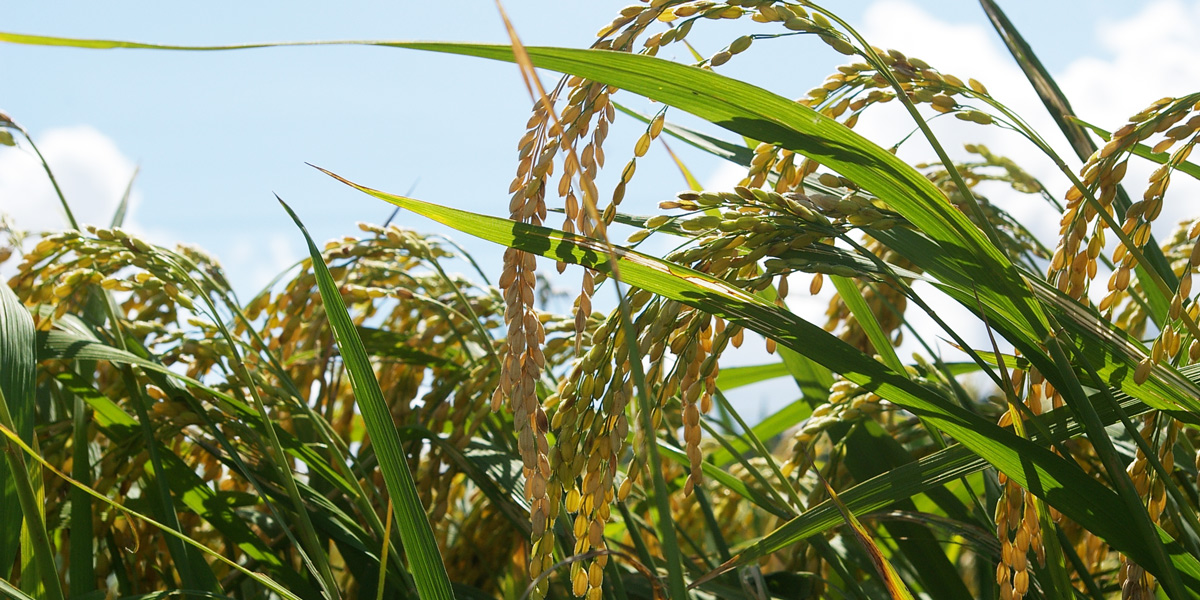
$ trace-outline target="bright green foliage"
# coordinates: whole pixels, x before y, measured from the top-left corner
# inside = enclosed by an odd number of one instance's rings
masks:
[[[486,216],[382,192],[325,173],[367,194],[507,248],[497,289],[445,271],[444,262],[464,257],[453,245],[394,226],[362,225],[364,236],[328,243],[248,302],[238,301],[216,261],[197,249],[154,247],[119,228],[70,230],[3,247],[0,259],[21,255],[16,274],[0,292],[0,420],[7,452],[0,470],[0,543],[0,593],[17,598],[163,593],[238,598],[655,597],[1108,597],[1200,597],[1196,414],[1200,414],[1200,308],[1191,283],[1200,261],[1197,220],[1169,232],[1156,227],[1172,178],[1200,174],[1188,158],[1200,127],[1200,94],[1159,100],[1110,132],[1077,120],[1061,92],[994,1],[983,7],[1083,163],[1072,165],[973,78],[962,79],[899,51],[873,48],[836,15],[805,1],[653,1],[625,8],[590,49],[399,42],[338,42],[469,55],[557,71],[565,77],[541,97],[522,137],[507,216]],[[810,37],[851,58],[797,102],[716,72],[744,54],[770,54],[773,34],[740,35],[691,66],[654,57],[698,27],[742,19]],[[661,201],[662,214],[633,217],[620,208],[641,159],[664,133],[747,169],[741,185],[725,190],[692,189]],[[926,123],[937,114],[954,115],[963,127],[1006,126],[1062,168],[1072,187],[1048,191],[1016,162],[975,144],[953,158]],[[905,112],[931,150],[930,164],[912,165],[854,131],[860,113],[889,103]],[[597,188],[618,89],[665,107],[630,124],[640,136],[611,191]],[[997,180],[1061,213],[1060,238],[1041,241],[976,187]],[[583,268],[575,314],[556,315],[536,307],[536,255]],[[742,386],[791,376],[799,399],[757,423],[746,423],[724,396]],[[99,49],[246,50],[270,44],[190,47],[0,34],[0,42]],[[813,294],[833,287],[825,323],[792,311],[786,301],[798,280]],[[721,369],[749,332],[762,337],[778,363]],[[972,323],[944,323],[919,281],[970,310]],[[680,246],[662,257],[635,250],[650,235],[674,235]],[[1148,182],[1124,182],[1129,160],[1158,163]],[[682,111],[714,125],[704,133],[671,124]],[[34,143],[5,115],[0,142]],[[957,363],[944,363],[931,347],[940,338],[958,345]],[[614,287],[618,307],[593,311],[593,296]],[[965,329],[986,330],[992,343],[971,348]],[[940,331],[914,329],[915,311],[928,313]],[[626,246],[611,237],[617,223],[637,229]],[[906,337],[925,350],[906,357],[896,351]]]

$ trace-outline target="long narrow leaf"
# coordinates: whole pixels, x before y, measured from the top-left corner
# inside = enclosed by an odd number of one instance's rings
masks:
[[[1014,317],[1016,325],[1036,339],[1043,339],[1049,327],[1018,271],[928,179],[894,155],[819,112],[761,88],[705,70],[649,56],[607,51],[525,46],[525,53],[535,67],[555,70],[609,84],[686,111],[743,136],[775,144],[811,158],[839,172],[884,201],[936,242],[943,254],[981,287],[980,294],[985,302],[997,304]],[[196,46],[164,45],[111,40],[92,40],[0,33],[0,42],[99,49],[146,49],[199,51],[222,51],[284,46],[323,45],[367,45],[424,50],[515,62],[511,46],[460,43],[384,41],[301,42]]]
[[[21,581],[25,591],[35,591],[34,595],[44,595],[52,600],[62,600],[64,596],[55,564],[54,553],[46,527],[43,504],[39,501],[33,474],[41,471],[30,471],[14,443],[5,441],[5,465],[0,468],[0,488],[6,492],[4,501],[17,500],[4,505],[5,520],[0,525],[16,524],[2,534],[10,545],[4,549],[4,562],[0,562],[0,574],[7,575],[18,546],[17,533],[27,531],[39,580]],[[33,319],[8,285],[0,284],[0,426],[22,439],[32,441],[34,381],[34,346],[35,340]]]
[[[781,362],[760,365],[722,368],[718,376],[717,384],[722,390],[729,391],[736,388],[761,382],[776,378],[789,376],[789,372],[785,364]]]
[[[979,0],[991,22],[1042,101],[1047,110],[1071,145],[1080,160],[1085,161],[1098,149],[1077,121],[1070,103],[1050,74],[1010,20],[993,0]],[[1177,285],[1174,273],[1170,268],[1157,242],[1151,236],[1144,248],[1148,261],[1158,274],[1172,286]],[[1170,302],[1156,286],[1148,284],[1142,287],[1154,312],[1154,319],[1160,326]],[[1123,186],[1119,185],[1113,203],[1118,218],[1124,218],[1124,212],[1133,204]],[[1138,277],[1145,277],[1143,265],[1138,265]]]
[[[821,482],[830,496],[830,500],[837,508],[853,532],[855,536],[867,552],[873,564],[879,573],[890,596],[894,600],[912,600],[913,596],[901,579],[896,570],[886,558],[867,530],[849,509],[844,504],[830,485],[822,477]]]
[[[418,593],[426,600],[446,600],[454,598],[449,579],[424,508],[421,502],[397,431],[368,357],[335,283],[318,249],[298,217],[287,204],[280,202],[306,239],[326,314],[338,344],[360,410],[371,438],[388,491],[396,509],[395,515]]]
[[[692,269],[663,261],[625,248],[614,248],[624,282],[690,305],[764,334],[931,422],[1025,487],[1032,471],[1047,502],[1147,567],[1151,572],[1172,568],[1155,560],[1151,543],[1121,525],[1127,518],[1115,493],[1054,453],[982,419],[853,348],[817,326],[741,290]],[[436,205],[366,188],[325,172],[356,189],[459,230],[493,242],[602,271],[610,269],[605,245],[589,238]],[[1159,534],[1179,572],[1193,589],[1200,589],[1200,563],[1161,529]]]
[[[55,475],[61,478],[73,487],[80,490],[129,517],[138,519],[208,555],[253,579],[287,600],[301,600],[298,596],[269,577],[251,570],[178,531],[164,524],[115,502],[93,489],[79,483],[57,469],[9,429],[0,427],[0,434],[18,447],[19,451],[30,458]]]
[[[978,472],[987,466],[987,462],[975,455],[962,445],[955,445],[894,468],[842,492],[841,497],[849,509],[859,514],[884,509],[899,500],[923,493],[952,481]],[[780,549],[832,528],[840,521],[838,511],[827,501],[810,508],[802,515],[786,523],[742,551],[735,565],[749,564]],[[1034,429],[1045,429],[1057,440],[1065,440],[1081,433],[1084,427],[1073,418],[1069,409],[1064,407],[1038,417],[1043,426]],[[1117,394],[1121,409],[1131,416],[1143,414],[1150,408],[1123,394]],[[1100,410],[1101,419],[1106,424],[1119,422],[1119,416],[1110,406]],[[1050,442],[1035,435],[1033,440],[1042,446]],[[1192,375],[1200,378],[1200,369],[1192,369]]]

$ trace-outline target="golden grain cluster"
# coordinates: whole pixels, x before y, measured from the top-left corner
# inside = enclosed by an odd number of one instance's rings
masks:
[[[569,75],[536,99],[517,149],[507,217],[524,225],[557,227],[611,252],[618,225],[633,225],[632,247],[652,236],[678,241],[660,263],[787,312],[793,282],[804,281],[811,296],[834,287],[820,335],[891,377],[887,385],[828,370],[765,335],[764,344],[800,382],[803,398],[787,407],[789,427],[747,427],[723,396],[729,354],[754,334],[775,331],[705,298],[690,303],[623,286],[618,307],[604,313],[592,306],[600,285],[621,286],[617,259],[585,269],[570,315],[551,314],[538,304],[544,281],[531,245],[506,249],[496,289],[446,271],[444,263],[464,258],[455,245],[393,225],[359,225],[363,235],[330,241],[322,254],[366,346],[447,570],[456,582],[502,598],[571,594],[593,600],[644,579],[655,596],[665,587],[660,567],[678,544],[693,582],[758,546],[760,539],[841,501],[830,494],[955,451],[955,440],[890,392],[920,390],[961,412],[1042,443],[1086,480],[1116,487],[1124,476],[1140,501],[1137,513],[1170,536],[1189,535],[1194,508],[1181,490],[1199,490],[1200,435],[1171,412],[1137,404],[1140,428],[1120,406],[1144,384],[1159,399],[1200,356],[1200,309],[1191,286],[1200,261],[1200,221],[1183,222],[1161,245],[1154,235],[1174,176],[1196,174],[1188,159],[1200,128],[1200,95],[1161,99],[1131,118],[1076,173],[978,81],[942,72],[922,59],[870,46],[834,14],[809,2],[766,0],[641,0],[600,30],[594,49],[654,56],[672,45],[693,51],[696,68],[712,71],[761,52],[781,36],[813,38],[851,60],[795,102],[852,129],[866,110],[898,104],[922,121],[947,113],[968,124],[1013,130],[1047,152],[1073,183],[1064,195],[1048,190],[1017,162],[972,143],[953,161],[929,133],[938,160],[914,165],[930,201],[978,229],[1038,301],[1095,324],[1095,339],[1069,373],[1042,372],[1031,356],[1066,339],[1060,322],[1018,352],[968,348],[956,323],[941,326],[972,362],[949,364],[928,345],[906,365],[895,353],[906,338],[928,344],[909,316],[918,309],[941,322],[914,282],[942,283],[903,241],[931,241],[895,202],[783,145],[747,139],[744,177],[729,190],[687,190],[657,202],[657,214],[627,215],[640,161],[676,132],[665,105],[631,126],[638,137],[616,162],[605,156],[610,130],[618,125],[617,86]],[[17,259],[10,286],[33,315],[42,349],[39,452],[113,502],[95,507],[92,533],[59,528],[59,537],[97,539],[96,589],[117,579],[122,591],[172,589],[188,579],[173,538],[155,535],[114,505],[150,512],[230,561],[211,566],[221,589],[239,589],[247,575],[229,565],[278,574],[303,594],[317,594],[305,571],[333,578],[348,598],[409,589],[404,551],[389,542],[392,513],[380,464],[322,305],[313,264],[307,259],[245,303],[236,298],[216,260],[197,248],[162,249],[118,227],[88,227],[29,239],[5,221],[0,263]],[[1151,599],[1161,581],[1119,547],[1066,517],[1020,472],[980,468],[859,516],[908,579],[934,590],[919,543],[933,543],[951,569],[976,568],[983,578],[953,583],[1011,600],[1044,594],[1067,549],[1074,588]],[[817,596],[876,589],[869,551],[831,524],[738,563],[742,587],[760,597],[781,581]],[[1060,209],[1059,236],[1050,249],[979,188],[994,181]],[[1054,384],[1073,380],[1093,404],[1129,429],[1117,451],[1103,446],[1114,427],[1047,442],[1045,428],[1079,427],[1080,408]],[[78,497],[62,477],[46,477],[47,522],[66,522]],[[693,28],[748,25],[707,57],[689,46]],[[1127,166],[1143,154],[1160,161],[1146,183],[1126,180]],[[1093,305],[1091,282],[1111,270],[1105,295]],[[622,165],[611,189],[600,189],[605,163]],[[993,376],[981,387],[955,377],[978,369]],[[988,336],[1004,337],[1010,324],[987,321]],[[85,402],[95,424],[68,420]],[[660,522],[670,522],[679,540],[663,539]],[[866,443],[881,459],[855,454]],[[652,482],[673,491],[656,499]],[[0,130],[17,128],[0,112]],[[971,311],[986,312],[977,291]]]

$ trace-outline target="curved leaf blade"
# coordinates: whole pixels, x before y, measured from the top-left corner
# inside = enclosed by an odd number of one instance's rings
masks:
[[[1029,486],[1031,474],[1041,483],[1038,490],[1047,502],[1137,561],[1144,561],[1148,571],[1171,568],[1155,561],[1152,544],[1122,525],[1129,520],[1116,493],[1049,450],[986,421],[894,371],[804,319],[706,274],[621,247],[612,248],[619,263],[623,282],[687,304],[759,332],[833,370],[844,377],[926,419],[1024,486]],[[366,188],[325,170],[321,171],[363,192],[477,237],[551,258],[606,272],[611,268],[604,242],[550,229],[454,209]],[[1200,591],[1200,563],[1160,528],[1158,532],[1173,565],[1192,589]],[[737,556],[721,569],[736,566]]]
[[[53,548],[47,531],[43,506],[44,492],[41,487],[40,470],[28,468],[14,442],[4,444],[5,463],[0,468],[0,491],[5,504],[2,540],[6,544],[1,551],[0,574],[9,572],[20,548],[23,563],[22,574],[36,574],[37,578],[21,578],[23,588],[34,595],[60,600],[64,597],[55,562]],[[28,311],[8,286],[0,283],[0,427],[15,439],[31,443],[37,441],[33,438],[35,365],[34,358],[34,323]],[[30,544],[22,549],[21,544]]]
[[[418,593],[425,600],[450,600],[454,598],[452,587],[424,507],[421,502],[398,433],[363,344],[350,317],[344,302],[319,250],[298,217],[287,204],[279,201],[303,234],[307,243],[325,311],[339,348],[360,410],[374,446],[389,494],[395,506],[395,516]]]

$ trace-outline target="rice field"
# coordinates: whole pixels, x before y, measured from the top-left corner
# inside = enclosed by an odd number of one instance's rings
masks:
[[[1125,122],[1092,125],[1079,119],[1032,49],[992,0],[980,4],[1072,148],[1065,156],[985,87],[986,74],[950,73],[897,49],[876,48],[837,13],[803,0],[651,0],[630,5],[578,48],[525,46],[510,23],[508,45],[437,42],[342,42],[506,61],[518,65],[533,107],[513,154],[507,209],[490,216],[381,191],[318,167],[335,181],[427,220],[504,247],[501,271],[460,273],[445,266],[476,264],[453,240],[392,224],[365,224],[321,245],[282,199],[309,256],[253,297],[239,298],[217,259],[198,247],[154,245],[123,229],[123,207],[106,227],[78,224],[60,191],[69,223],[61,231],[28,233],[5,221],[0,260],[13,275],[0,290],[0,497],[0,596],[23,599],[196,598],[274,599],[407,598],[767,599],[834,598],[1180,598],[1200,596],[1200,367],[1200,308],[1191,281],[1200,263],[1200,221],[1160,222],[1172,179],[1200,177],[1189,156],[1200,128],[1200,93],[1153,100]],[[768,57],[779,36],[795,36],[845,55],[846,63],[798,99],[721,74],[725,63]],[[663,144],[689,145],[742,167],[745,177],[727,189],[704,189],[682,161],[672,173],[638,172],[639,161]],[[932,156],[912,164],[855,131],[860,114],[898,106]],[[152,52],[250,52],[269,44],[197,47],[0,33],[0,43]],[[929,123],[943,129],[1003,128],[1027,141],[1027,156],[1001,156],[979,143],[948,150]],[[979,188],[999,183],[1060,216],[1058,235],[1046,240]],[[681,175],[693,184],[643,216],[621,208],[627,189],[646,178]],[[761,419],[747,419],[731,401],[744,386],[782,377],[779,393],[798,398]],[[717,24],[740,33],[707,57],[688,44],[690,32]],[[546,310],[548,277],[570,277],[581,290],[569,310]],[[42,156],[16,115],[0,114],[0,141]],[[1032,157],[1057,164],[1069,187],[1049,190],[1023,166]],[[823,319],[793,311],[787,299],[834,290]],[[771,360],[751,367],[727,364],[740,348],[762,344]],[[944,322],[934,292],[970,312],[970,322]],[[623,95],[653,100],[659,111],[641,115],[620,104]],[[605,142],[614,126],[635,132],[633,148]],[[1150,178],[1125,177],[1130,162],[1154,164]],[[972,345],[961,333],[985,329],[989,343]],[[695,60],[684,63],[655,56],[666,48]],[[702,130],[679,124],[685,114],[707,123]],[[535,69],[562,74],[543,83]]]

